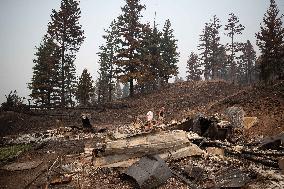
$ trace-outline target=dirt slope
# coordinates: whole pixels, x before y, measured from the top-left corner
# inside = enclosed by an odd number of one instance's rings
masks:
[[[145,95],[137,95],[132,98],[126,98],[116,103],[112,108],[90,109],[81,109],[47,112],[53,114],[53,117],[44,113],[38,116],[9,112],[2,112],[0,116],[0,136],[44,130],[60,126],[81,125],[80,116],[82,112],[91,114],[91,123],[98,127],[107,127],[111,128],[134,121],[137,116],[143,119],[150,109],[156,113],[161,107],[165,107],[166,111],[166,121],[170,121],[174,119],[180,120],[193,113],[200,112],[210,114],[217,113],[222,113],[227,107],[234,106],[242,106],[248,116],[257,116],[259,119],[259,124],[255,127],[251,129],[250,133],[257,135],[274,135],[284,130],[284,82],[282,81],[268,87],[257,85],[259,86],[247,87],[237,86],[227,82],[221,81],[205,81],[200,82],[186,82],[171,84],[163,89]]]

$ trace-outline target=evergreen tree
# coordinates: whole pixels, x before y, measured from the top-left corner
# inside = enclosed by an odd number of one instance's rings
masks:
[[[202,73],[199,67],[198,56],[198,55],[192,52],[191,53],[189,59],[187,62],[187,73],[188,73],[187,77],[187,81],[197,81],[201,80],[201,73]]]
[[[177,41],[175,38],[173,33],[174,31],[171,27],[171,22],[168,20],[166,20],[166,21],[163,28],[163,32],[161,44],[161,52],[162,62],[163,64],[160,73],[160,78],[162,79],[162,83],[168,83],[169,78],[172,76],[176,76],[178,73],[178,68],[177,64],[178,62],[179,54],[177,51]]]
[[[229,70],[230,68],[228,60],[229,58],[227,54],[226,53],[226,49],[222,44],[219,48],[217,56],[217,61],[218,61],[220,66],[220,70],[218,70],[218,78],[226,80],[230,79],[229,78]]]
[[[200,60],[203,62],[200,64],[204,66],[204,76],[205,80],[209,80],[210,76],[210,41],[210,28],[208,23],[205,23],[205,28],[203,30],[201,36],[200,34],[200,39],[199,39],[201,43],[198,46],[198,50],[201,51],[200,56]]]
[[[141,63],[142,61],[141,70],[141,76],[137,81],[139,87],[140,85],[140,92],[147,92],[153,90],[154,90],[158,87],[159,83],[159,78],[161,74],[162,70],[162,66],[163,66],[161,58],[161,38],[162,34],[158,30],[154,22],[154,28],[152,29],[148,24],[143,26],[143,39],[140,51],[138,52],[141,52]]]
[[[271,80],[279,78],[280,79],[284,79],[284,61],[283,63],[284,55],[284,29],[282,25],[282,21],[283,15],[279,16],[279,10],[274,0],[270,0],[270,5],[267,11],[264,16],[263,20],[263,24],[260,28],[261,31],[256,34],[257,40],[257,44],[260,49],[261,53],[261,57],[260,74],[261,79],[265,81]]]
[[[109,102],[109,99],[113,97],[109,97],[109,87],[110,83],[109,82],[109,78],[107,76],[107,72],[104,67],[105,63],[103,62],[101,62],[105,60],[99,60],[101,61],[100,63],[101,67],[100,68],[98,81],[97,86],[98,87],[97,92],[98,103],[104,103]],[[113,85],[113,83],[110,84]],[[112,88],[114,87],[112,86],[111,86]]]
[[[59,60],[58,47],[49,37],[45,36],[40,46],[36,48],[38,50],[35,54],[36,58],[33,61],[35,64],[33,68],[33,76],[31,82],[28,87],[31,91],[30,95],[37,105],[38,105],[42,108],[58,105],[58,86],[59,88],[58,80]]]
[[[74,62],[75,58],[75,54],[79,49],[85,38],[83,35],[84,33],[79,22],[80,15],[81,13],[78,2],[74,0],[62,0],[61,3],[60,10],[58,11],[52,9],[51,20],[48,25],[48,29],[47,33],[53,40],[56,45],[58,45],[60,54],[60,70],[59,74],[60,88],[60,94],[61,106],[72,105],[73,103],[74,86],[76,81],[75,74],[75,67]]]
[[[212,74],[212,79],[216,79],[218,77],[218,73],[221,68],[220,62],[218,58],[219,56],[220,46],[221,46],[220,42],[219,29],[221,28],[220,21],[216,16],[215,14],[212,21],[209,23],[210,33],[210,56],[209,60],[210,64],[209,66]]]
[[[1,105],[1,110],[6,111],[18,111],[25,110],[26,108],[25,104],[23,102],[25,98],[24,97],[20,97],[15,89],[14,91],[12,91],[7,95],[5,95],[6,99],[6,102],[3,102]]]
[[[99,88],[98,90],[99,86],[99,79],[96,79],[94,82],[93,88],[94,86],[94,91],[91,96],[91,104],[93,105],[98,103],[98,98]]]
[[[104,85],[106,87],[105,88],[101,90],[105,90],[102,94],[107,95],[102,99],[105,99],[110,102],[112,101],[113,92],[114,88],[115,71],[114,62],[116,61],[115,52],[117,51],[118,47],[118,38],[117,33],[116,22],[114,19],[111,24],[109,29],[104,31],[107,33],[102,37],[106,40],[105,45],[100,46],[100,51],[98,54],[100,58],[100,68],[101,80],[100,84]]]
[[[242,55],[240,56],[240,60],[239,69],[241,74],[240,75],[240,81],[244,81],[245,83],[250,84],[253,82],[255,73],[255,69],[256,53],[254,50],[252,45],[248,39],[246,43],[245,42],[241,50],[242,51]]]
[[[201,52],[200,57],[201,55],[201,60],[203,60],[202,64],[204,67],[204,74],[205,80],[212,79],[216,79],[219,75],[221,67],[220,60],[219,62],[220,50],[221,45],[220,42],[219,29],[221,28],[220,21],[216,16],[215,14],[213,18],[209,21],[211,22],[205,24],[205,27],[201,36],[200,34],[200,39],[201,43],[198,47]]]
[[[229,24],[225,25],[225,30],[227,31],[226,35],[231,38],[231,42],[229,46],[229,51],[231,52],[230,57],[230,76],[233,82],[235,82],[237,73],[237,67],[235,59],[236,57],[236,53],[239,49],[237,48],[239,43],[235,42],[235,37],[237,34],[241,34],[245,27],[239,23],[239,19],[238,18],[234,13],[231,13],[229,14],[230,18],[228,19],[228,23]]]
[[[140,56],[138,52],[141,45],[142,37],[141,39],[142,30],[142,26],[143,26],[140,22],[140,18],[142,17],[141,12],[146,7],[140,4],[140,0],[126,0],[126,5],[120,9],[122,9],[123,14],[118,17],[117,27],[117,31],[119,42],[119,48],[117,52],[117,61],[115,61],[115,65],[117,65],[117,69],[118,77],[122,82],[130,82],[130,96],[134,96],[134,80],[137,80],[141,76],[140,69],[141,63]]]
[[[94,92],[93,81],[91,76],[90,73],[88,73],[87,69],[84,69],[81,75],[77,84],[76,97],[77,101],[82,105],[86,106],[86,105],[90,104],[91,96],[92,96]]]

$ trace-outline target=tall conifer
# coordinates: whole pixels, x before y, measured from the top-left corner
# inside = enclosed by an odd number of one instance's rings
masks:
[[[276,79],[284,79],[284,29],[282,25],[283,23],[282,21],[283,15],[279,15],[279,10],[274,0],[270,0],[270,5],[265,14],[263,19],[263,23],[260,27],[260,32],[256,33],[257,40],[257,44],[260,49],[261,53],[260,76],[262,80],[266,81]]]
[[[67,105],[73,105],[74,86],[76,81],[75,74],[75,64],[74,66],[75,55],[78,51],[85,38],[84,36],[84,32],[81,25],[79,24],[79,20],[81,16],[81,11],[79,7],[79,2],[74,0],[62,0],[61,3],[60,10],[57,11],[53,9],[51,16],[51,20],[48,25],[48,30],[47,32],[49,36],[59,48],[60,54],[60,71],[59,73],[60,89],[61,106],[63,107]]]

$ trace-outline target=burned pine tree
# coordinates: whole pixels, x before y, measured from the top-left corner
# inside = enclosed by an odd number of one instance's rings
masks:
[[[192,52],[191,53],[187,62],[187,71],[186,71],[188,74],[186,78],[187,78],[187,81],[197,81],[201,80],[201,76],[202,72],[200,68],[198,57],[198,55]]]
[[[58,97],[59,87],[59,79],[58,75],[59,67],[59,58],[60,60],[59,51],[59,47],[49,37],[45,36],[42,41],[39,47],[36,47],[37,51],[35,54],[36,58],[33,61],[35,64],[33,68],[33,76],[31,82],[28,87],[31,91],[30,96],[40,108],[48,108],[58,106],[60,102]]]
[[[232,82],[236,82],[238,72],[237,68],[238,68],[235,58],[236,58],[236,52],[238,52],[239,51],[238,44],[235,40],[235,36],[239,34],[242,34],[242,32],[245,28],[244,26],[239,23],[239,19],[238,18],[234,13],[230,13],[229,15],[230,17],[228,20],[227,26],[226,24],[225,26],[225,30],[227,31],[226,35],[231,38],[231,42],[228,46],[229,51],[231,52],[230,57],[230,70],[229,75]]]
[[[282,25],[284,23],[282,22],[283,14],[281,17],[279,14],[279,10],[274,0],[270,0],[270,5],[267,11],[264,16],[263,20],[263,24],[260,28],[260,32],[256,33],[257,40],[257,44],[260,49],[261,53],[260,75],[260,79],[266,82],[270,80],[279,79],[284,79],[284,29]]]
[[[75,73],[75,64],[74,66],[75,55],[78,51],[85,38],[84,36],[84,32],[81,25],[79,24],[79,20],[81,16],[81,11],[79,7],[79,3],[74,0],[62,0],[61,3],[60,10],[57,11],[53,9],[51,16],[51,22],[49,22],[47,34],[59,48],[60,54],[60,69],[59,73],[60,91],[60,99],[62,107],[73,105],[73,96],[75,91],[74,89],[76,80]]]
[[[117,71],[119,80],[124,83],[129,82],[130,86],[130,96],[134,96],[134,81],[138,79],[141,74],[140,72],[141,60],[138,50],[141,46],[142,36],[142,28],[143,24],[140,23],[140,18],[142,17],[141,12],[146,7],[140,4],[140,0],[126,0],[126,5],[120,9],[124,12],[118,17],[117,24],[119,43],[119,47],[120,47],[117,51],[116,59],[115,64],[117,67]]]
[[[76,98],[80,105],[84,105],[85,106],[89,104],[91,99],[91,96],[93,96],[94,90],[92,77],[91,77],[90,73],[88,73],[87,69],[84,69],[81,75],[77,84],[76,91]]]

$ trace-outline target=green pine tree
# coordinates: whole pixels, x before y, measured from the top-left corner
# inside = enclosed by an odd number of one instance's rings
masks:
[[[218,72],[218,78],[225,80],[229,80],[229,74],[230,66],[228,61],[229,57],[226,53],[226,48],[222,45],[221,45],[218,50],[217,57],[217,61],[219,62],[220,68]]]
[[[81,75],[77,84],[76,91],[76,98],[80,105],[85,105],[83,106],[89,105],[91,101],[91,97],[92,97],[95,91],[93,90],[95,90],[93,85],[93,81],[91,76],[90,73],[88,73],[87,69],[84,69]]]
[[[171,78],[171,76],[176,76],[178,73],[178,68],[177,64],[179,60],[179,54],[177,51],[177,41],[175,38],[173,32],[175,31],[171,28],[171,24],[170,20],[166,20],[165,24],[164,25],[162,34],[161,51],[162,62],[163,64],[160,72],[160,78],[162,78],[162,83],[168,83],[169,78]]]
[[[212,20],[211,19],[209,24],[210,32],[210,51],[209,63],[210,61],[209,67],[211,72],[212,78],[213,79],[217,79],[219,75],[217,74],[220,72],[221,66],[221,62],[219,61],[220,49],[221,45],[220,42],[219,29],[221,28],[220,21],[216,16],[215,14]]]
[[[40,46],[36,48],[37,52],[35,54],[36,58],[33,61],[35,64],[33,68],[33,76],[31,82],[28,87],[31,91],[30,95],[37,105],[43,108],[54,106],[58,105],[58,93],[57,95],[59,85],[58,81],[59,59],[60,59],[58,51],[59,47],[49,38],[45,36]]]
[[[240,57],[240,62],[239,67],[241,67],[237,70],[240,70],[240,76],[239,80],[247,84],[251,84],[255,78],[255,69],[256,53],[254,50],[252,45],[248,39],[247,42],[243,44],[242,49],[241,47],[242,54]]]
[[[85,38],[84,35],[83,37],[84,32],[81,25],[79,24],[79,20],[81,16],[81,11],[79,7],[79,2],[74,0],[62,0],[61,3],[60,10],[56,11],[53,8],[51,16],[51,21],[48,25],[48,29],[47,33],[59,47],[60,57],[60,70],[59,74],[60,88],[60,96],[61,106],[63,107],[67,105],[71,106],[73,105],[73,101],[74,87],[76,82],[75,71],[75,64],[74,66],[75,55],[78,51]]]
[[[111,24],[109,29],[104,31],[107,33],[103,36],[103,37],[105,41],[105,44],[100,46],[100,51],[98,54],[100,58],[100,69],[101,79],[103,79],[100,83],[106,86],[105,90],[106,91],[102,93],[108,96],[103,98],[108,100],[107,101],[111,102],[112,100],[113,95],[114,91],[115,69],[115,61],[117,60],[115,54],[116,53],[118,49],[118,45],[119,41],[118,42],[117,28],[117,24],[115,19]]]
[[[270,80],[279,79],[284,79],[284,64],[283,59],[284,61],[284,29],[282,25],[283,23],[282,21],[283,15],[279,15],[279,10],[274,0],[270,0],[270,5],[267,11],[264,16],[263,23],[260,28],[260,32],[256,33],[257,40],[257,44],[261,52],[260,76],[260,79],[266,82]]]
[[[199,63],[204,67],[203,71],[205,80],[209,80],[210,76],[210,53],[211,49],[210,44],[211,44],[210,33],[210,28],[208,23],[205,23],[205,27],[202,32],[199,39],[200,40],[200,44],[198,46],[198,50],[201,51],[200,56],[200,60],[203,62]]]
[[[142,46],[139,52],[141,52],[141,61],[142,63],[140,71],[142,76],[137,79],[138,86],[140,87],[140,92],[144,93],[147,92],[157,89],[157,88],[159,84],[159,79],[162,73],[163,69],[163,65],[161,57],[161,39],[162,33],[158,31],[155,22],[153,30],[148,24],[143,27],[143,37]]]
[[[239,50],[238,48],[238,44],[235,40],[235,36],[239,34],[241,34],[245,27],[239,23],[239,19],[238,18],[234,13],[230,13],[230,18],[228,19],[228,23],[229,24],[225,25],[225,29],[227,32],[227,34],[226,35],[231,38],[231,42],[229,46],[229,49],[231,53],[230,56],[230,76],[232,81],[235,82],[236,82],[237,72],[238,72],[235,57],[236,59],[236,52],[240,51]]]
[[[187,81],[197,81],[201,80],[201,76],[202,72],[201,73],[198,57],[198,55],[192,52],[191,53],[189,57],[189,60],[187,62],[187,71],[186,71],[188,74],[186,78],[187,78]]]

